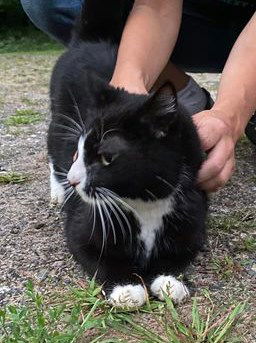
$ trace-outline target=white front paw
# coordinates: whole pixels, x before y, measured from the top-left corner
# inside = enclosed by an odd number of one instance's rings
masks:
[[[146,302],[147,294],[144,288],[140,285],[135,285],[127,284],[129,285],[122,286],[118,286],[114,287],[114,288],[108,299],[108,302],[112,305],[118,307],[137,307],[141,306]]]
[[[60,185],[61,186],[57,189],[55,188],[51,188],[51,196],[50,205],[52,206],[61,205],[64,201],[65,196],[65,192],[64,188]]]
[[[151,290],[152,294],[159,298],[160,300],[164,300],[165,296],[165,294],[171,298],[175,303],[179,303],[183,301],[185,298],[189,296],[189,292],[186,286],[181,282],[172,276],[167,276],[161,275],[154,280],[151,285]]]
[[[53,206],[57,205],[61,205],[63,203],[65,196],[65,190],[63,186],[57,178],[54,172],[54,170],[52,164],[50,164],[50,171],[51,169],[50,178],[51,197],[51,199],[50,204]]]

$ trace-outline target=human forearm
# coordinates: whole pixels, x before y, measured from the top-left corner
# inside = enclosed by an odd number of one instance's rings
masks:
[[[237,40],[232,50],[223,72],[216,102],[213,109],[220,112],[224,121],[230,126],[235,141],[237,140],[243,131],[250,117],[256,109],[256,46],[255,42],[256,32],[256,15],[254,15]]]
[[[128,91],[139,93],[149,91],[166,64],[174,47],[178,33],[180,24],[182,8],[182,0],[136,0],[132,11],[126,24],[119,49],[116,67],[111,82],[111,84],[117,87],[125,87]]]
[[[235,164],[235,144],[242,133],[250,117],[256,109],[256,46],[255,42],[256,30],[256,16],[254,15],[237,40],[232,50],[223,72],[216,102],[211,110],[198,113],[193,118],[196,125],[203,149],[208,153],[208,157],[203,164],[198,176],[199,185],[204,189],[208,191],[215,191],[224,185],[230,178],[234,170]]]

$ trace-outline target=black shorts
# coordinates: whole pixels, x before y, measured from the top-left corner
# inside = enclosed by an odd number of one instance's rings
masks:
[[[172,62],[179,66],[186,71],[195,72],[221,72],[232,48],[237,38],[253,14],[255,9],[227,5],[215,0],[210,2],[213,4],[209,6],[209,1],[184,0],[184,7],[181,28],[175,48],[171,58]]]

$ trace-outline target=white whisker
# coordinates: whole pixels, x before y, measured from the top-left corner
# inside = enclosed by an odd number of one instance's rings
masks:
[[[105,198],[103,194],[99,194],[98,196],[96,193],[96,197],[99,198],[101,198],[102,202],[102,207],[105,211],[107,217],[108,217],[111,227],[113,235],[114,242],[115,246],[117,241],[116,239],[116,236],[114,224],[111,217],[111,214],[110,214],[105,202]]]
[[[68,201],[74,193],[74,189],[72,188],[68,188],[65,193],[67,194],[65,200],[64,200],[62,205],[60,211],[61,212]]]
[[[118,131],[118,129],[110,129],[106,131],[105,131],[101,137],[101,143],[104,138],[105,136],[106,135],[111,132],[116,131]]]
[[[158,199],[155,194],[153,194],[150,190],[146,189],[145,188],[145,192],[149,194],[152,198],[158,200]]]
[[[54,123],[54,126],[57,127],[58,127],[71,132],[75,134],[76,134],[76,135],[78,138],[81,134],[81,132],[75,129],[65,125],[57,123]]]
[[[54,162],[53,165],[54,163],[54,167],[55,166],[61,170],[65,173],[66,173],[66,176],[68,174],[68,170],[58,164]],[[56,173],[55,169],[54,172]]]
[[[65,118],[65,119],[70,121],[74,126],[75,124],[76,129],[77,127],[80,133],[84,132],[83,131],[83,128],[72,118],[64,114],[60,113],[56,113],[53,115],[59,116]]]
[[[54,174],[66,177],[67,175],[67,173],[56,171],[54,171]]]
[[[108,189],[101,187],[100,189],[101,191],[107,198],[118,211],[124,220],[128,228],[131,241],[132,241],[132,233],[131,226],[127,217],[121,208],[117,204],[115,200],[109,192],[109,195],[107,191],[109,191]]]
[[[132,212],[137,214],[135,209],[128,204],[117,195],[117,194],[110,190],[106,188],[102,187],[101,188],[101,189],[107,191],[108,195],[115,199],[115,200],[119,202],[127,209]]]
[[[95,200],[92,198],[90,198],[94,201],[92,202],[93,216],[93,225],[91,233],[89,240],[90,241],[94,233],[96,221],[96,210],[97,208],[95,204]]]
[[[54,136],[56,137],[60,137],[61,140],[66,141],[72,141],[77,143],[79,137],[77,136],[79,135],[72,134],[62,133],[58,132],[56,133],[55,131]]]
[[[68,91],[70,95],[75,108],[78,116],[78,118],[83,129],[85,132],[85,127],[84,123],[82,119],[81,113],[76,99],[75,98],[75,97],[72,91],[70,91],[72,90],[68,88]]]
[[[59,181],[60,184],[64,186],[66,185],[70,185],[69,182],[70,181]]]
[[[156,178],[161,181],[165,184],[167,185],[172,189],[175,187],[173,186],[165,179],[157,175],[156,174]]]
[[[118,223],[122,233],[123,239],[124,241],[126,233],[122,222],[120,218],[120,217],[116,211],[114,207],[108,199],[104,194],[100,192],[101,196],[103,196],[106,203],[107,204],[114,215]]]
[[[96,205],[98,209],[99,214],[101,222],[102,232],[102,247],[100,255],[100,259],[102,255],[102,253],[103,253],[106,241],[106,228],[104,220],[104,218],[101,207],[100,203],[98,199],[95,199]]]

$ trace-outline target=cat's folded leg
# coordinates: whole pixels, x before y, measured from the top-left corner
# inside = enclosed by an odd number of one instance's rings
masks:
[[[171,298],[172,299],[174,303],[181,303],[183,300],[189,296],[189,291],[187,287],[180,281],[178,280],[174,277],[170,275],[160,275],[154,279],[150,286],[150,289],[153,295],[157,297],[159,299],[164,301],[165,295]]]
[[[59,182],[57,176],[56,178],[54,167],[52,162],[49,163],[50,173],[50,195],[51,199],[50,200],[50,205],[53,206],[60,205],[63,203],[65,196],[65,190],[61,183]]]
[[[116,261],[112,263],[107,265],[113,267],[104,269],[104,276],[105,282],[103,288],[106,298],[109,304],[113,306],[120,307],[130,307],[128,308],[138,307],[142,306],[146,301],[148,297],[148,293],[145,286],[135,272],[129,268],[128,263],[120,263]]]
[[[94,254],[94,248],[85,250],[83,246],[78,241],[83,241],[81,238],[82,231],[80,234],[75,236],[77,240],[75,243],[74,236],[68,236],[68,243],[70,250],[82,265],[85,271],[90,277],[94,277],[99,284],[102,284],[102,291],[108,302],[112,306],[133,308],[142,306],[146,301],[148,296],[146,288],[134,273],[134,271],[129,267],[129,263],[125,260],[119,261],[115,259],[103,260],[100,263],[98,256]]]

